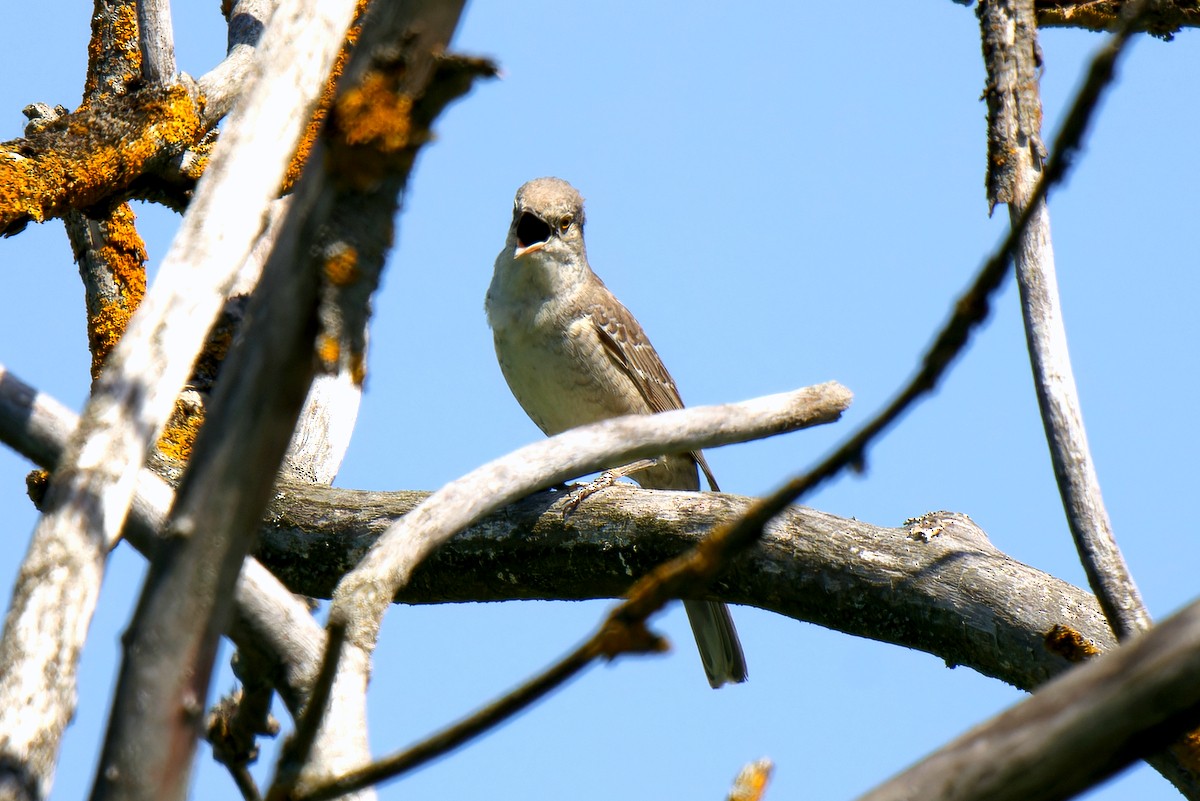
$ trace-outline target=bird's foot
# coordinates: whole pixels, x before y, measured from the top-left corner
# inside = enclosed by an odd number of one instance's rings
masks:
[[[611,486],[621,479],[658,464],[659,459],[641,459],[627,465],[605,471],[592,481],[586,484],[576,485],[569,493],[564,503],[562,515],[564,520],[574,513],[582,502],[587,498]]]

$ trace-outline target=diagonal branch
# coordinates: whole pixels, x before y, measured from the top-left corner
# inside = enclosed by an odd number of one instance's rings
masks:
[[[1058,801],[1075,795],[1127,766],[1133,760],[1153,754],[1177,736],[1200,723],[1200,602],[1195,602],[1137,639],[1063,676],[1024,701],[944,747],[920,763],[863,796],[859,801],[895,801],[918,798],[930,801]]]
[[[436,491],[421,506],[389,528],[356,567],[339,582],[330,612],[329,627],[345,627],[347,634],[343,660],[335,682],[335,697],[341,699],[342,714],[365,708],[370,659],[383,616],[397,590],[406,585],[420,563],[464,526],[536,489],[609,466],[669,452],[679,452],[751,439],[835,420],[849,403],[849,392],[833,383],[723,407],[701,407],[649,416],[634,415],[585,426],[527,446],[479,468]],[[549,684],[538,680],[524,689],[525,696],[533,700],[567,675],[554,668]],[[328,777],[318,777],[299,789],[302,794]]]

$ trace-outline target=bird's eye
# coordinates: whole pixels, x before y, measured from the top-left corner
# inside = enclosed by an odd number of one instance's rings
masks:
[[[560,218],[558,225],[560,233],[566,233],[573,223],[574,221],[573,215],[567,214]]]

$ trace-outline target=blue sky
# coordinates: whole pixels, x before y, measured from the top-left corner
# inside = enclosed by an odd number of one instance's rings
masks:
[[[809,464],[884,401],[912,370],[948,307],[1008,226],[1002,209],[990,220],[984,195],[983,74],[975,13],[951,2],[763,3],[736,14],[725,4],[471,2],[455,46],[498,59],[505,73],[447,111],[417,166],[376,310],[367,394],[339,485],[375,489],[432,488],[541,435],[512,399],[496,366],[482,304],[517,186],[531,177],[558,174],[587,197],[590,263],[641,320],[690,404],[721,403],[836,378],[856,392],[855,406],[840,425],[713,451],[708,459],[726,492],[761,494]],[[924,654],[853,638],[751,609],[734,609],[752,673],[749,684],[712,693],[705,684],[680,608],[657,621],[678,648],[670,656],[599,667],[483,742],[384,789],[382,797],[720,798],[743,763],[767,755],[778,763],[770,798],[851,798],[1023,696],[1014,689]],[[1077,169],[1050,204],[1065,319],[1089,435],[1116,533],[1153,614],[1163,617],[1193,598],[1200,548],[1186,498],[1194,496],[1196,361],[1199,228],[1195,223],[1200,56],[1193,32],[1172,43],[1140,40],[1126,59]],[[1009,555],[1077,584],[1084,582],[1062,515],[1036,409],[1014,288],[1008,283],[986,327],[940,389],[870,453],[867,473],[826,486],[809,505],[885,526],[939,508],[968,513]],[[591,629],[607,603],[527,603],[392,609],[385,624],[372,687],[372,747],[385,754],[458,716],[557,657]],[[61,223],[51,222],[0,243],[6,310],[0,321],[0,361],[20,377],[79,409],[88,386],[82,293]],[[0,83],[0,140],[20,136],[27,102],[77,104],[82,89],[90,3],[23,4],[0,33],[11,79]],[[141,559],[123,547],[113,559],[85,658],[81,707],[67,739],[54,797],[76,799],[88,790],[122,632],[140,584]],[[1098,35],[1049,30],[1042,35],[1046,132],[1052,134]],[[0,593],[6,596],[36,517],[23,493],[24,460],[0,451],[0,508],[11,555],[0,563]],[[180,68],[197,76],[218,63],[225,44],[216,2],[175,5]],[[1141,766],[1094,793],[1096,799],[1175,797],[1165,780]],[[155,265],[166,250],[178,219],[162,209],[138,205],[139,224]],[[234,797],[229,779],[203,752],[198,760],[195,798]],[[224,693],[233,682],[225,668],[214,688]]]

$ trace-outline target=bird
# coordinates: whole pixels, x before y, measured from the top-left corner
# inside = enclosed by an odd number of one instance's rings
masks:
[[[590,268],[584,241],[584,200],[571,183],[555,177],[532,179],[518,189],[505,245],[496,259],[484,306],[500,368],[515,398],[535,424],[548,436],[571,428],[627,414],[648,414],[684,408],[677,386],[637,320]],[[745,681],[748,674],[744,654],[727,605],[717,601],[683,601],[709,683],[713,688]],[[699,467],[712,491],[720,491],[703,453],[667,454],[629,476],[644,488],[699,491]]]

